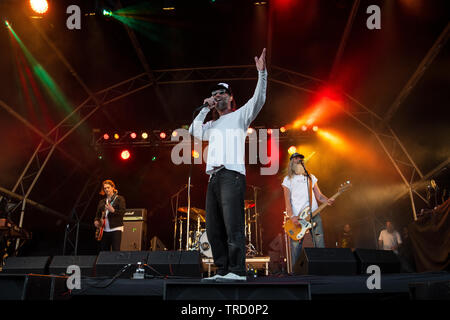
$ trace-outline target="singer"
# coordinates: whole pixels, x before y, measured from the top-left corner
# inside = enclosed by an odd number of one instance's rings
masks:
[[[99,195],[106,195],[106,198],[100,200],[98,204],[94,224],[97,229],[102,229],[103,235],[100,241],[100,251],[120,251],[121,239],[124,228],[123,223],[123,218],[126,208],[125,198],[117,193],[118,192],[113,181],[109,180],[102,181],[102,188]]]
[[[290,156],[290,160],[288,170],[288,174],[284,179],[282,183],[287,214],[293,222],[298,225],[298,216],[308,205],[314,212],[318,207],[318,201],[330,205],[334,203],[334,199],[328,198],[322,194],[317,183],[318,179],[312,174],[308,177],[304,163],[304,156],[298,153],[295,153]],[[317,247],[324,249],[325,245],[322,220],[319,214],[311,219],[315,225],[310,232],[314,238],[313,243]],[[302,247],[303,241],[306,237],[298,241],[290,239],[291,257],[291,264],[294,265],[300,255]]]
[[[248,128],[260,111],[265,102],[267,82],[266,58],[266,49],[264,48],[259,58],[255,57],[255,63],[258,74],[258,81],[253,95],[249,101],[239,109],[235,108],[234,97],[230,86],[225,83],[219,83],[211,90],[211,97],[205,99],[203,107],[191,125],[189,131],[196,138],[209,142],[206,168],[206,172],[209,176],[206,198],[206,231],[211,246],[214,263],[218,268],[216,275],[202,280],[208,282],[246,281],[245,257],[246,253],[244,199],[246,187],[245,174],[245,140]],[[207,114],[214,109],[219,117],[203,124]]]

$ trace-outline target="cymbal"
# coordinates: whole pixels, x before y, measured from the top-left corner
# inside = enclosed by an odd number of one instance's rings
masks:
[[[245,200],[244,203],[245,204],[244,207],[245,209],[249,209],[255,207],[255,203],[254,200]]]
[[[199,217],[201,222],[205,222],[206,211],[205,210],[193,207],[191,207],[190,210],[190,219],[193,220],[197,221],[197,220]],[[188,209],[187,207],[181,207],[178,210],[179,212],[186,213],[187,215]],[[186,219],[185,217],[184,219]]]
[[[205,210],[193,207],[191,207],[190,210],[191,214],[193,213],[203,215],[201,216],[206,216],[206,212]],[[187,213],[188,211],[188,207],[181,207],[177,209],[180,212]]]

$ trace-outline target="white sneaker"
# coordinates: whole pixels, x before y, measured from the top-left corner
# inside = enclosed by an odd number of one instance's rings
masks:
[[[207,283],[211,282],[215,282],[219,279],[223,277],[222,275],[217,274],[211,277],[201,279],[201,282]]]
[[[247,277],[245,276],[240,276],[234,273],[230,272],[227,275],[223,276],[222,276],[215,281],[220,282],[245,282],[247,281]]]

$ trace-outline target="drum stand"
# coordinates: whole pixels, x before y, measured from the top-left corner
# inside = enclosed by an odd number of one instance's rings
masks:
[[[257,255],[258,253],[255,247],[252,243],[252,232],[251,223],[252,223],[251,219],[250,208],[245,210],[247,212],[245,215],[245,235],[247,239],[246,252],[246,256],[252,257]]]

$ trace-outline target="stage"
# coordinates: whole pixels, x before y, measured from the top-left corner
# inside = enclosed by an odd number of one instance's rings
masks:
[[[368,289],[367,282],[370,275],[326,276],[303,275],[299,276],[289,275],[249,277],[247,282],[221,283],[202,283],[200,278],[178,277],[161,278],[155,277],[143,279],[129,279],[105,277],[82,277],[81,282],[81,288],[69,291],[66,286],[67,277],[35,274],[24,275],[0,274],[1,300],[63,300],[92,302],[97,300],[108,299],[132,300],[175,301],[275,301],[302,300],[388,300],[449,299],[450,274],[446,272],[427,272],[421,273],[381,274],[381,289]]]

